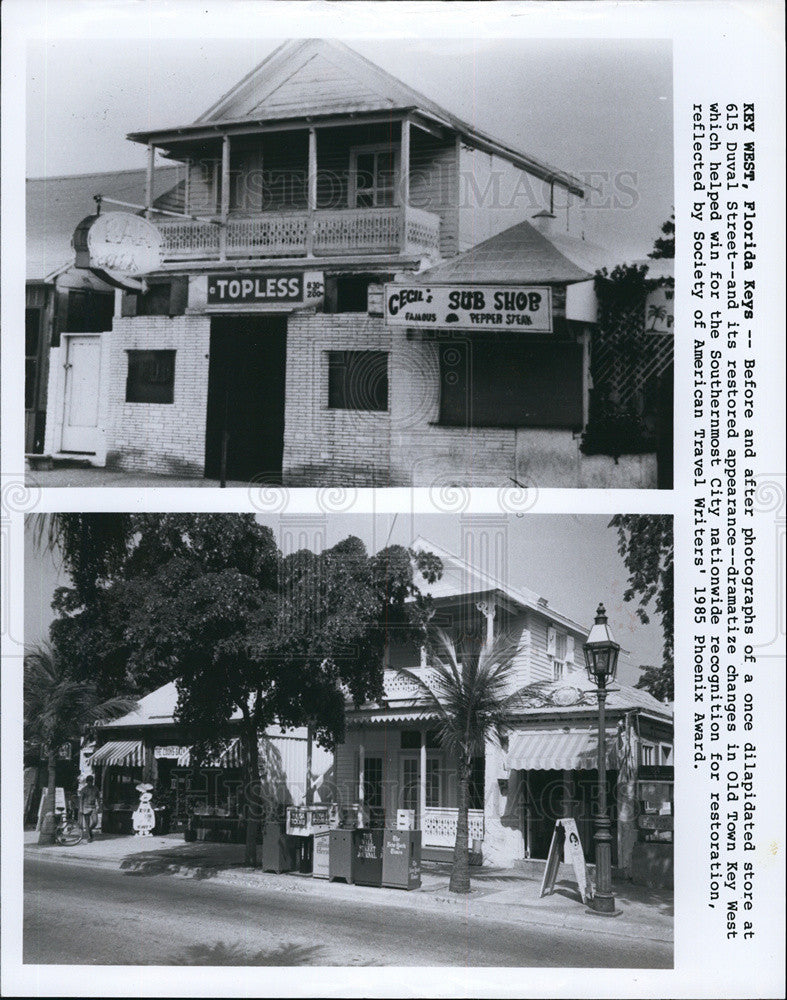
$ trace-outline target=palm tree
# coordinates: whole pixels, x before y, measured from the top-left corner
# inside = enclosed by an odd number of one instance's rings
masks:
[[[88,734],[95,725],[113,719],[134,709],[137,704],[133,699],[121,696],[102,701],[93,683],[74,679],[68,672],[51,646],[41,645],[26,652],[24,659],[24,736],[27,746],[37,751],[40,758],[47,761],[48,772],[47,813],[42,823],[40,843],[52,842],[54,832],[54,804],[56,780],[56,757],[58,748],[70,740]]]
[[[405,669],[398,670],[416,686],[421,696],[419,700],[438,716],[438,736],[441,746],[455,757],[458,771],[458,814],[453,866],[449,886],[451,893],[470,893],[468,830],[469,790],[473,756],[483,756],[488,740],[501,740],[508,728],[511,711],[519,699],[520,691],[510,691],[519,642],[504,633],[491,643],[471,645],[462,648],[461,655],[453,641],[444,631],[437,630],[441,651],[432,654],[431,673],[424,677]]]

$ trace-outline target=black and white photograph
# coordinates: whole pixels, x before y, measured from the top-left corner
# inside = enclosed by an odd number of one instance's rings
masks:
[[[673,524],[670,516],[431,515],[409,518],[344,515],[256,517],[250,514],[35,514],[28,520],[24,730],[25,848],[24,960],[36,964],[487,966],[670,968],[673,954]],[[573,556],[560,568],[549,557],[557,549]]]
[[[772,0],[126,0],[2,0],[0,79],[0,648],[0,994],[24,997],[395,997],[638,1000],[777,1000],[785,995],[785,796],[787,521],[785,9]]]
[[[669,40],[445,39],[230,41],[179,44],[61,39],[29,46],[27,88],[26,462],[31,486],[98,486],[282,484],[289,487],[500,486],[670,489],[672,485],[674,233],[672,54]],[[92,64],[89,86],[72,68],[87,59]]]

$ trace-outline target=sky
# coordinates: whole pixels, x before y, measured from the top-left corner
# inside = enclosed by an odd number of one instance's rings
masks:
[[[360,39],[348,41],[355,50],[476,127],[533,156],[589,180],[596,188],[585,213],[586,238],[629,258],[645,256],[673,207],[673,135],[671,42],[655,39]],[[53,38],[29,42],[27,85],[27,176],[38,177],[145,167],[145,147],[125,140],[126,132],[190,123],[259,63],[284,39],[258,38],[253,31],[243,39],[126,38],[118,39]]]
[[[462,556],[464,537],[471,533],[476,551],[483,535],[500,540],[507,565],[493,570],[491,574],[515,587],[530,589],[547,598],[551,607],[590,628],[599,602],[605,603],[613,633],[623,648],[629,651],[629,667],[621,660],[619,681],[634,683],[641,665],[660,664],[663,638],[660,624],[652,618],[649,625],[642,625],[636,614],[636,604],[622,601],[628,575],[617,549],[617,530],[607,527],[610,516],[529,514],[460,516],[451,514],[369,515],[335,513],[310,515],[258,516],[259,521],[270,526],[283,552],[303,547],[320,548],[320,538],[329,547],[351,534],[359,537],[373,553],[389,544],[409,545],[419,536],[452,553]],[[28,532],[25,556],[25,645],[33,645],[45,638],[52,618],[50,606],[55,587],[68,583],[58,558],[36,551]]]

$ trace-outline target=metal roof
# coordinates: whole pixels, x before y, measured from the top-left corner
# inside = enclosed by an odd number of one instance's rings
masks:
[[[467,123],[336,39],[298,39],[285,42],[192,123],[185,126],[129,133],[128,138],[140,142],[186,139],[213,129],[215,136],[228,127],[270,121],[294,120],[343,114],[358,115],[371,112],[394,112],[416,111],[432,122],[453,129],[470,145],[502,157],[537,177],[559,184],[583,198],[588,187],[581,179],[511,147]],[[313,100],[305,108],[301,95],[295,93],[295,82],[299,73],[307,72]],[[313,70],[317,61],[322,65],[321,73]]]
[[[574,283],[592,278],[598,269],[609,264],[611,254],[603,249],[567,234],[544,234],[527,221],[523,221],[478,244],[454,258],[418,274],[413,280],[428,283],[476,283],[501,284]]]
[[[26,180],[26,247],[27,259],[26,276],[28,281],[46,281],[74,262],[74,252],[71,246],[71,237],[80,221],[96,211],[94,196],[98,194],[137,204],[144,203],[146,171],[136,169],[52,177],[30,178]],[[154,173],[154,198],[158,198],[176,183],[178,167],[157,167]]]
[[[410,545],[414,550],[432,552],[440,558],[443,564],[443,576],[434,583],[424,586],[423,590],[431,595],[434,600],[447,599],[496,591],[506,596],[514,603],[531,609],[558,623],[586,636],[589,629],[556,609],[535,592],[528,589],[515,587],[483,571],[476,565],[452,553],[422,536],[418,536]]]

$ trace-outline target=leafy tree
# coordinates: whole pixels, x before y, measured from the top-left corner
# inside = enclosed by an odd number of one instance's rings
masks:
[[[46,760],[48,769],[47,812],[42,823],[40,842],[52,842],[54,834],[54,810],[56,779],[56,759],[58,748],[70,740],[88,735],[97,724],[109,721],[134,709],[137,703],[132,699],[120,696],[105,700],[100,697],[94,684],[71,676],[62,661],[50,646],[39,646],[27,651],[24,658],[23,705],[24,738],[28,747],[36,751],[40,759]]]
[[[458,799],[457,829],[449,888],[451,892],[465,894],[470,892],[469,856],[469,786],[473,757],[484,755],[487,742],[502,739],[507,729],[511,711],[519,702],[521,691],[511,691],[514,660],[519,648],[519,643],[504,633],[491,643],[467,642],[459,649],[444,631],[437,632],[440,647],[431,657],[431,672],[425,676],[403,669],[398,671],[415,685],[425,706],[438,716],[438,737],[441,744],[457,761]]]
[[[662,236],[655,239],[653,251],[648,256],[652,259],[671,259],[675,257],[675,213],[673,211],[669,219],[662,224],[661,229]]]
[[[629,574],[628,587],[624,594],[625,601],[638,600],[637,615],[645,625],[650,621],[649,609],[652,603],[653,610],[660,618],[663,634],[663,665],[646,667],[636,686],[647,690],[660,700],[672,700],[674,696],[674,547],[673,518],[668,515],[616,515],[608,525],[618,530],[618,551],[623,558]]]
[[[102,581],[110,577],[125,558],[133,529],[133,516],[126,513],[115,512],[111,513],[59,513],[30,515],[34,544],[41,550],[60,554],[73,582],[73,587],[82,602],[92,601]]]
[[[111,689],[124,682],[141,691],[175,679],[179,698],[175,717],[191,732],[195,759],[213,753],[227,739],[239,716],[247,814],[246,861],[256,864],[256,833],[262,805],[259,776],[258,735],[275,722],[284,727],[307,726],[318,743],[330,749],[343,738],[346,693],[356,704],[381,696],[385,641],[395,628],[405,640],[419,646],[428,607],[415,582],[415,574],[434,580],[442,569],[437,560],[394,546],[370,557],[359,539],[351,537],[319,555],[306,550],[282,557],[271,533],[250,515],[145,515],[134,518],[134,540],[114,580],[97,592],[90,605],[81,605],[75,591],[62,590],[55,599],[60,616],[53,625],[53,636],[72,662]]]
[[[660,667],[649,665],[640,667],[641,674],[635,686],[646,690],[660,701],[669,702],[674,701],[674,673],[673,664],[669,662]]]

